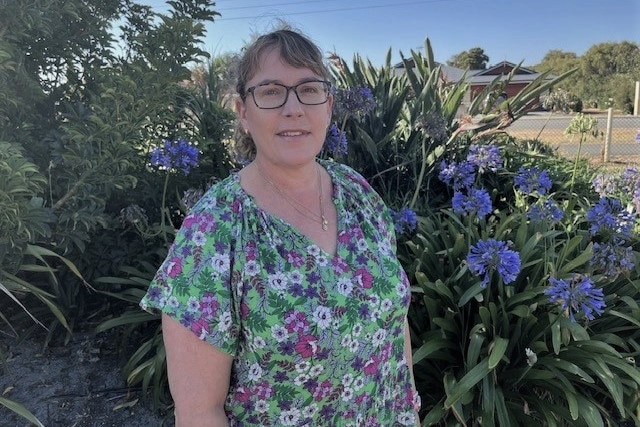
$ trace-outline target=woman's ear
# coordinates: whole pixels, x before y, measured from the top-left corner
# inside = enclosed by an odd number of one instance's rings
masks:
[[[334,98],[332,94],[330,94],[326,103],[328,118],[328,126],[330,125],[332,117],[333,111],[333,106]]]
[[[246,118],[246,106],[244,100],[239,96],[238,95],[235,99],[235,105],[234,105],[237,116],[240,121],[241,125],[242,123],[242,127],[246,132],[247,127]]]

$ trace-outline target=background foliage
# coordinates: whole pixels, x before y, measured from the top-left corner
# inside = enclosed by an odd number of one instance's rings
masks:
[[[561,76],[549,84],[542,77],[500,109],[474,102],[466,113],[459,110],[467,85],[444,83],[428,40],[423,54],[415,52],[403,60],[407,72],[398,74],[389,57],[381,68],[358,56],[350,63],[334,57],[332,68],[338,92],[356,91],[370,102],[348,113],[335,110],[334,127],[348,141],[342,152],[323,151],[323,155],[349,164],[364,175],[397,213],[409,207],[419,215],[416,227],[398,229],[399,254],[413,284],[414,296],[410,316],[418,386],[424,402],[423,416],[426,425],[606,425],[626,419],[637,423],[638,395],[638,298],[637,235],[627,241],[637,266],[612,278],[598,272],[592,277],[605,294],[607,308],[597,320],[570,322],[544,294],[550,276],[594,270],[588,262],[601,238],[590,235],[586,213],[598,199],[591,182],[597,172],[583,161],[566,162],[537,141],[516,141],[502,135],[502,130],[527,111],[529,101],[557,86],[596,102],[623,92],[628,79],[638,78],[637,44],[596,45],[581,58],[559,51],[549,52],[539,70]],[[218,15],[206,0],[169,1],[170,10],[162,15],[130,0],[95,2],[83,0],[0,0],[0,293],[0,318],[6,332],[16,335],[26,319],[32,333],[45,330],[44,343],[64,343],[74,331],[86,327],[88,318],[101,320],[96,332],[117,330],[120,348],[128,360],[123,370],[129,384],[151,395],[156,406],[172,404],[167,389],[164,350],[157,316],[141,311],[137,305],[191,202],[215,180],[224,178],[237,165],[232,154],[233,113],[228,109],[234,54],[212,58],[200,49],[205,23]],[[492,204],[491,213],[483,218],[461,215],[453,205],[454,190],[441,180],[442,162],[464,162],[474,146],[498,146],[504,163],[496,170],[478,177],[476,184],[487,190]],[[506,286],[498,280],[483,291],[466,258],[471,246],[488,237],[509,241],[523,263],[516,283]],[[548,170],[554,182],[551,198],[563,208],[564,220],[551,228],[532,223],[526,214],[537,199],[513,192],[516,171],[532,165]],[[154,149],[181,139],[199,150],[198,166],[188,174],[151,165],[150,156]],[[30,418],[27,409],[1,398],[0,403]],[[526,348],[538,355],[533,367]],[[616,67],[600,68],[603,58]],[[497,80],[486,91],[500,88]],[[589,81],[589,92],[580,84]],[[117,25],[120,39],[112,34]]]

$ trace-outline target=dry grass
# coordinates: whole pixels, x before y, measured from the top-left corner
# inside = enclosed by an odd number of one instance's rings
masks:
[[[578,135],[566,135],[563,129],[549,129],[545,128],[540,134],[540,129],[529,129],[513,130],[507,129],[507,133],[513,137],[521,139],[537,139],[551,145],[555,145],[565,143],[576,143],[580,140]],[[636,144],[635,140],[636,136],[636,130],[628,128],[612,129],[611,143],[623,143]],[[586,142],[599,142],[604,143],[604,135],[600,134],[598,138],[589,137]]]

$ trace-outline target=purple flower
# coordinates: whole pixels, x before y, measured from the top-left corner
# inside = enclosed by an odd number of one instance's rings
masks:
[[[605,197],[614,195],[617,189],[617,184],[615,179],[612,175],[608,174],[599,174],[593,181],[592,185],[594,189],[601,197]]]
[[[590,231],[593,236],[600,233],[605,234],[612,234],[615,238],[626,239],[630,238],[636,219],[634,214],[629,212],[622,207],[622,203],[617,199],[602,197],[598,203],[589,209],[586,214],[586,220],[591,223]]]
[[[454,190],[459,190],[462,188],[469,188],[475,182],[475,172],[473,164],[466,162],[459,163],[455,162],[447,163],[443,161],[440,166],[441,170],[439,174],[439,179],[448,185],[452,186]]]
[[[469,153],[467,157],[467,161],[477,167],[479,174],[481,174],[488,170],[496,172],[498,168],[502,167],[503,162],[499,148],[493,145],[477,145],[475,144],[470,146]]]
[[[630,272],[635,266],[635,256],[632,247],[626,247],[622,246],[622,242],[618,242],[614,241],[614,243],[594,243],[593,248],[593,254],[589,264],[595,269],[602,271],[605,276],[610,277],[615,277],[623,273]]]
[[[539,193],[537,194],[544,195],[551,189],[552,183],[548,173],[546,170],[541,170],[535,167],[529,168],[521,167],[514,179],[514,186],[522,192],[526,194]]]
[[[348,150],[347,145],[348,145],[345,132],[340,130],[336,124],[332,124],[328,131],[324,144],[324,148],[330,153],[334,156],[339,156],[346,155]]]
[[[509,243],[493,239],[489,239],[485,241],[481,240],[475,245],[471,246],[467,259],[470,271],[477,276],[483,275],[481,286],[486,287],[493,272],[497,271],[505,285],[514,281],[519,273],[521,262],[518,252],[509,249]]]
[[[355,87],[344,89],[336,88],[334,95],[335,96],[334,109],[335,115],[338,120],[342,120],[348,118],[359,118],[365,115],[374,109],[376,104],[373,94],[370,88],[363,86],[355,86]]]
[[[191,168],[197,166],[199,152],[197,147],[187,143],[183,138],[176,141],[165,140],[164,145],[153,150],[150,156],[151,164],[157,166],[161,166],[168,170],[179,169],[186,175],[189,173]]]
[[[416,121],[415,127],[422,130],[426,135],[436,141],[444,141],[448,136],[446,128],[447,123],[444,117],[439,112],[430,112],[425,115],[419,117]]]
[[[547,199],[545,200],[539,200],[534,204],[531,205],[527,213],[527,217],[534,223],[540,223],[545,222],[556,223],[562,220],[564,213],[553,199]]]
[[[408,232],[413,232],[417,225],[417,217],[416,213],[409,208],[405,207],[398,212],[391,210],[392,217],[394,222],[394,227],[397,234],[402,234],[405,230]]]
[[[492,212],[492,203],[489,195],[487,191],[483,189],[469,189],[469,196],[459,191],[455,192],[452,200],[452,204],[454,212],[461,215],[465,214],[470,215],[475,214],[479,217],[484,217]]]
[[[596,288],[593,282],[586,276],[578,274],[574,274],[569,280],[558,279],[553,277],[549,277],[550,286],[545,290],[545,294],[549,296],[550,302],[558,304],[562,310],[569,314],[570,319],[575,322],[575,315],[582,311],[587,319],[592,320],[595,318],[595,314],[600,315],[606,305],[604,301],[604,297],[602,289]]]

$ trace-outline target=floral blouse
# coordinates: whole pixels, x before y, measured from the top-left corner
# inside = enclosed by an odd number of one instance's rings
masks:
[[[178,321],[201,339],[234,357],[230,386],[225,408],[231,426],[400,426],[416,424],[409,367],[404,355],[404,323],[410,299],[409,283],[395,255],[395,237],[389,211],[379,196],[360,175],[346,166],[328,161],[321,161],[333,180],[332,198],[338,213],[338,243],[336,256],[328,254],[286,222],[262,210],[241,187],[239,174],[235,173],[211,188],[191,210],[141,304],[144,309],[156,308]]]

